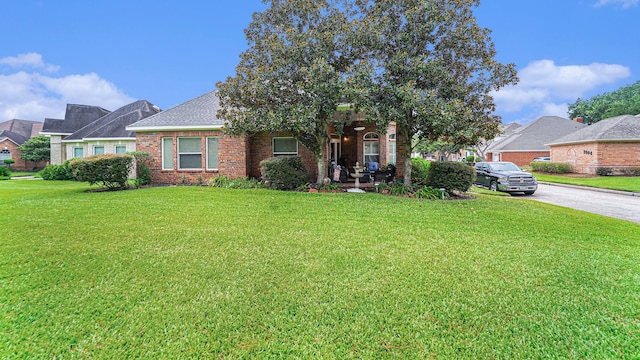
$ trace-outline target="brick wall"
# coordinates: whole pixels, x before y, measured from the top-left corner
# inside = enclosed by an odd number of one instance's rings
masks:
[[[261,133],[253,135],[250,139],[249,164],[249,176],[257,178],[261,178],[260,166],[260,162],[273,156],[273,137],[289,137],[290,135],[283,133]],[[317,163],[312,153],[301,144],[299,142],[298,147],[298,154],[310,175],[312,181],[315,181],[317,174]]]
[[[161,183],[172,184],[205,182],[214,176],[223,175],[234,177],[243,177],[248,176],[247,158],[246,156],[248,143],[245,137],[231,137],[224,135],[219,131],[177,131],[175,132],[154,132],[136,133],[137,151],[148,152],[150,156],[150,170],[153,183]],[[203,169],[195,170],[183,170],[177,169],[178,160],[177,137],[201,137],[201,142],[203,158]],[[219,160],[218,169],[214,170],[206,170],[205,162],[206,146],[206,137],[218,137],[218,156]],[[173,141],[173,170],[162,170],[162,139],[166,137],[171,137]]]
[[[553,146],[551,150],[551,155],[554,162],[566,162],[572,164],[576,173],[592,174],[596,174],[597,168],[602,167],[611,167],[617,172],[624,168],[633,167],[640,167],[640,142],[605,142],[601,143],[591,142],[592,143],[561,145],[559,146]]]
[[[536,152],[503,152],[501,155],[501,161],[513,162],[515,164],[519,166],[526,166],[530,164],[534,158],[542,156],[550,156],[550,151],[538,151]]]
[[[11,154],[11,158],[16,162],[10,165],[11,171],[31,171],[36,165],[36,163],[31,161],[26,161],[21,158],[21,152],[16,144],[8,139],[3,140],[5,141],[0,142],[0,151],[5,150],[5,147]],[[42,168],[45,164],[45,163],[42,162],[37,165]]]

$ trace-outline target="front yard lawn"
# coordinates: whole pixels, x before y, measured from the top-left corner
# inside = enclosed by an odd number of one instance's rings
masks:
[[[0,183],[0,217],[3,221],[3,235],[0,239],[0,358],[366,358],[491,358],[514,359],[547,358],[636,358],[640,349],[640,225],[523,199],[479,195],[477,200],[430,201],[372,194],[322,194],[194,187],[163,187],[117,192],[85,192],[87,185],[73,182],[12,180]]]
[[[593,187],[634,192],[640,192],[640,177],[608,176],[584,177],[575,177],[560,175],[555,175],[536,173],[534,174],[538,181],[559,183]]]

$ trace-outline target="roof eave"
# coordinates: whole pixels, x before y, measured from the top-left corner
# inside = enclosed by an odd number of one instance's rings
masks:
[[[130,127],[126,127],[126,131],[145,132],[156,132],[179,131],[202,130],[220,130],[225,126],[222,124],[217,124],[213,125],[201,125],[169,126],[150,126]]]
[[[549,146],[568,145],[580,144],[591,143],[619,143],[636,142],[640,142],[640,138],[632,138],[630,139],[599,139],[581,140],[562,142],[553,143],[547,144],[545,144]]]

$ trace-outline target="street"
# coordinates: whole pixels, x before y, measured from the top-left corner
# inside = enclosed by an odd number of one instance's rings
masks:
[[[620,219],[626,220],[640,224],[640,194],[633,196],[587,189],[582,188],[543,184],[538,184],[538,189],[534,195],[530,196],[523,196],[523,198],[539,201],[607,216]]]

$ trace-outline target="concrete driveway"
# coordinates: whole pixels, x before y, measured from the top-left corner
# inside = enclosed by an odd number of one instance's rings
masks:
[[[636,193],[632,195],[629,193],[599,189],[593,189],[568,185],[554,184],[539,184],[538,189],[534,195],[530,196],[523,196],[522,198],[534,200],[593,213],[629,221],[640,224],[640,194]]]

